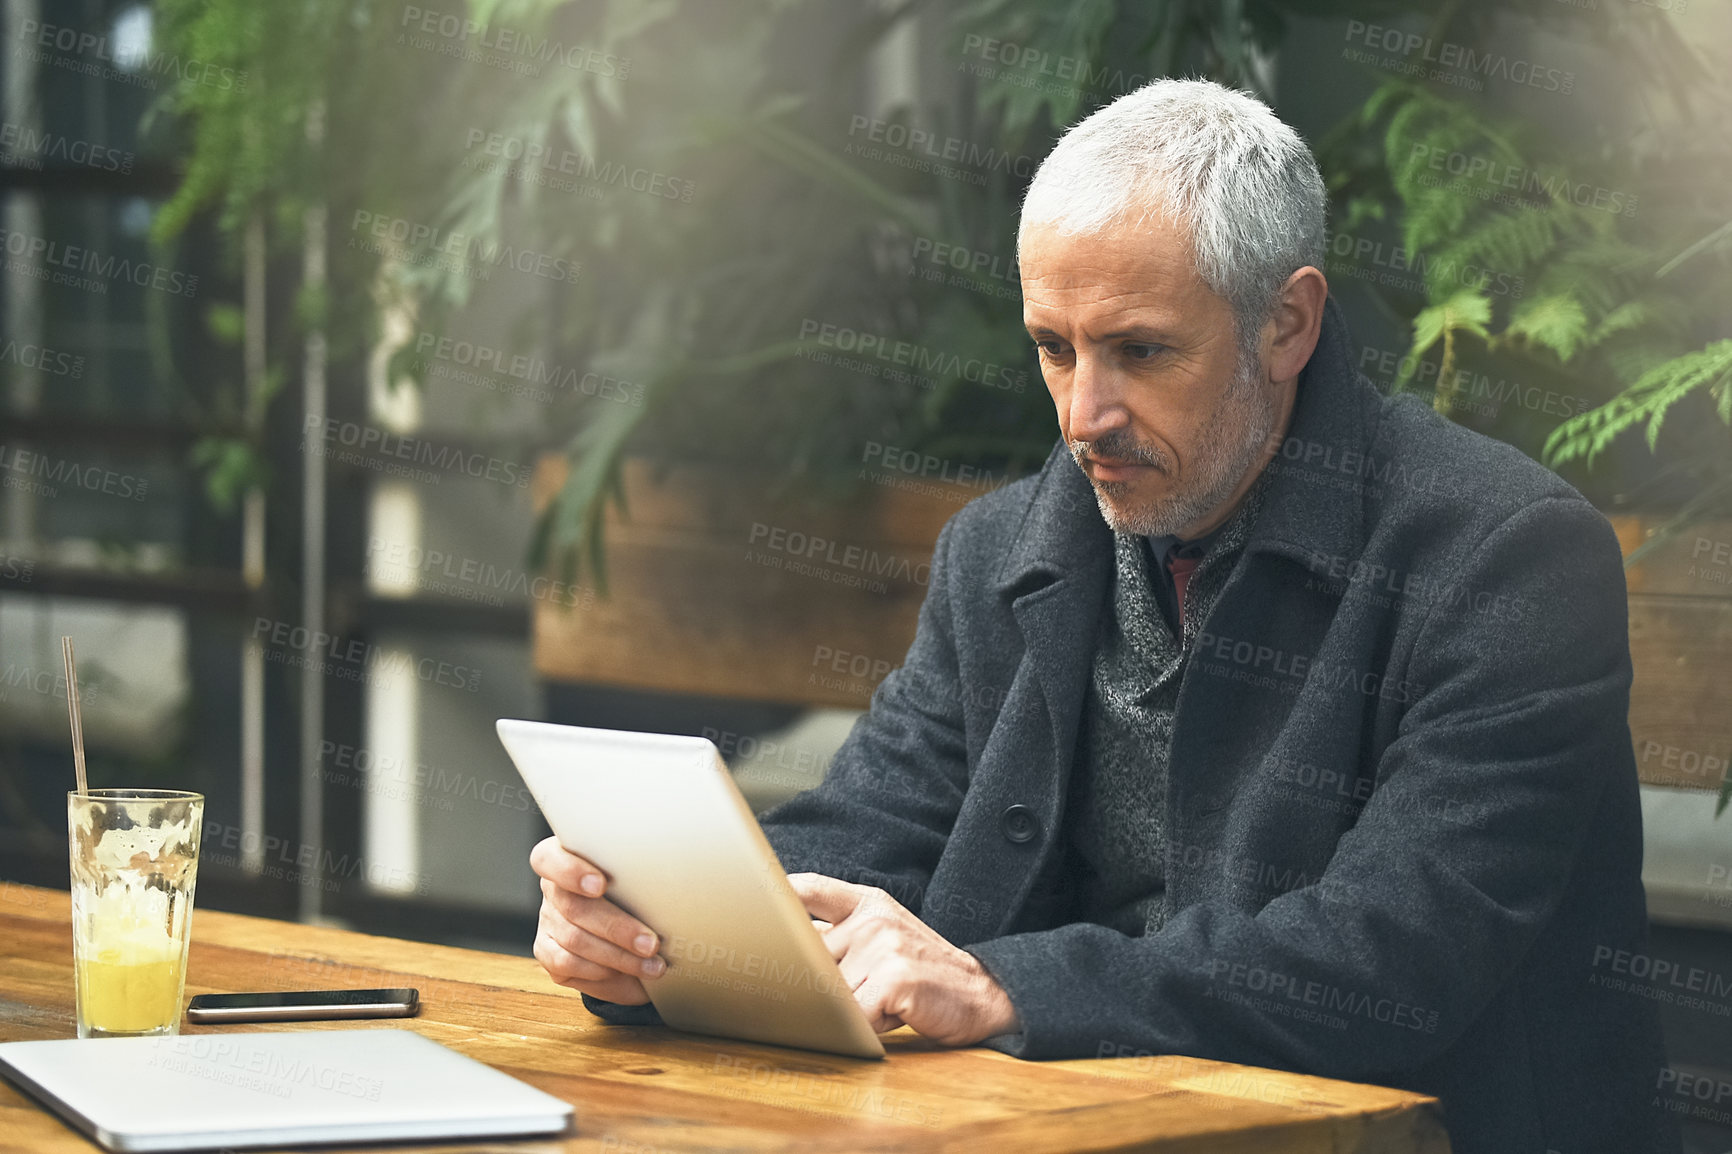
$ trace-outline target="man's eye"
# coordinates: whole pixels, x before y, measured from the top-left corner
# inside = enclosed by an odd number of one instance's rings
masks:
[[[1133,342],[1125,344],[1123,348],[1126,356],[1133,360],[1149,360],[1154,358],[1164,351],[1164,346],[1158,344]]]
[[[1035,341],[1035,346],[1037,350],[1051,357],[1061,356],[1064,351],[1060,342],[1053,340]]]

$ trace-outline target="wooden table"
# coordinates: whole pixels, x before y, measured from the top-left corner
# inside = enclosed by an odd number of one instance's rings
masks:
[[[421,990],[421,1016],[377,1025],[415,1030],[575,1105],[575,1134],[552,1138],[374,1150],[603,1151],[625,1154],[701,1151],[1154,1150],[1165,1152],[1448,1154],[1436,1100],[1401,1091],[1208,1061],[1168,1056],[1026,1063],[986,1049],[940,1050],[906,1028],[885,1036],[888,1060],[871,1062],[646,1028],[609,1027],[586,1012],[575,994],[551,984],[534,960],[201,910],[194,917],[187,992],[409,986]],[[0,1041],[74,1037],[74,1003],[68,895],[0,881]],[[0,1150],[47,1154],[96,1148],[9,1084],[0,1080]],[[186,1034],[247,1030],[356,1028],[355,1022],[182,1028]]]

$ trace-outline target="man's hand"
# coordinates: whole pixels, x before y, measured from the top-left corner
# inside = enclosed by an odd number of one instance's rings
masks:
[[[788,875],[794,890],[813,917],[830,924],[819,929],[843,976],[877,1033],[906,1024],[939,1043],[961,1046],[1020,1029],[1019,1019],[1006,994],[971,954],[951,944],[882,890],[810,873]]]
[[[533,954],[556,983],[606,1001],[635,1006],[649,1001],[641,979],[657,977],[667,968],[664,960],[655,956],[659,941],[656,933],[604,897],[607,881],[600,869],[564,848],[551,836],[534,846],[529,862],[541,879],[542,903]]]

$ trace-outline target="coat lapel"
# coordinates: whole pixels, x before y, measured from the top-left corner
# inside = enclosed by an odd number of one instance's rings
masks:
[[[1015,543],[1007,556],[997,584],[998,596],[1008,599],[1024,639],[1026,659],[1038,675],[1054,720],[1055,736],[1068,745],[1067,728],[1073,731],[1092,657],[1094,635],[1112,567],[1114,538],[1101,516],[1089,482],[1062,444],[1054,448],[1043,470],[1041,484]],[[1062,769],[1068,766],[1068,747],[1061,750]]]
[[[1045,832],[1042,862],[1059,843],[1065,796],[1099,620],[1113,567],[1113,536],[1100,514],[1091,485],[1060,441],[1045,464],[1034,499],[995,582],[994,594],[1010,607],[1025,644],[1016,679],[1035,678],[1046,707],[1044,718],[1031,709],[1019,713],[1020,795],[1053,823]],[[1024,892],[1035,871],[1031,871],[1022,886]]]

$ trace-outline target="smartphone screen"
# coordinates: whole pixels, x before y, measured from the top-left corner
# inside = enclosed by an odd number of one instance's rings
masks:
[[[224,1022],[334,1019],[412,1016],[418,1011],[418,990],[411,988],[341,990],[236,993],[196,995],[189,1004],[187,1015],[191,1022]]]

